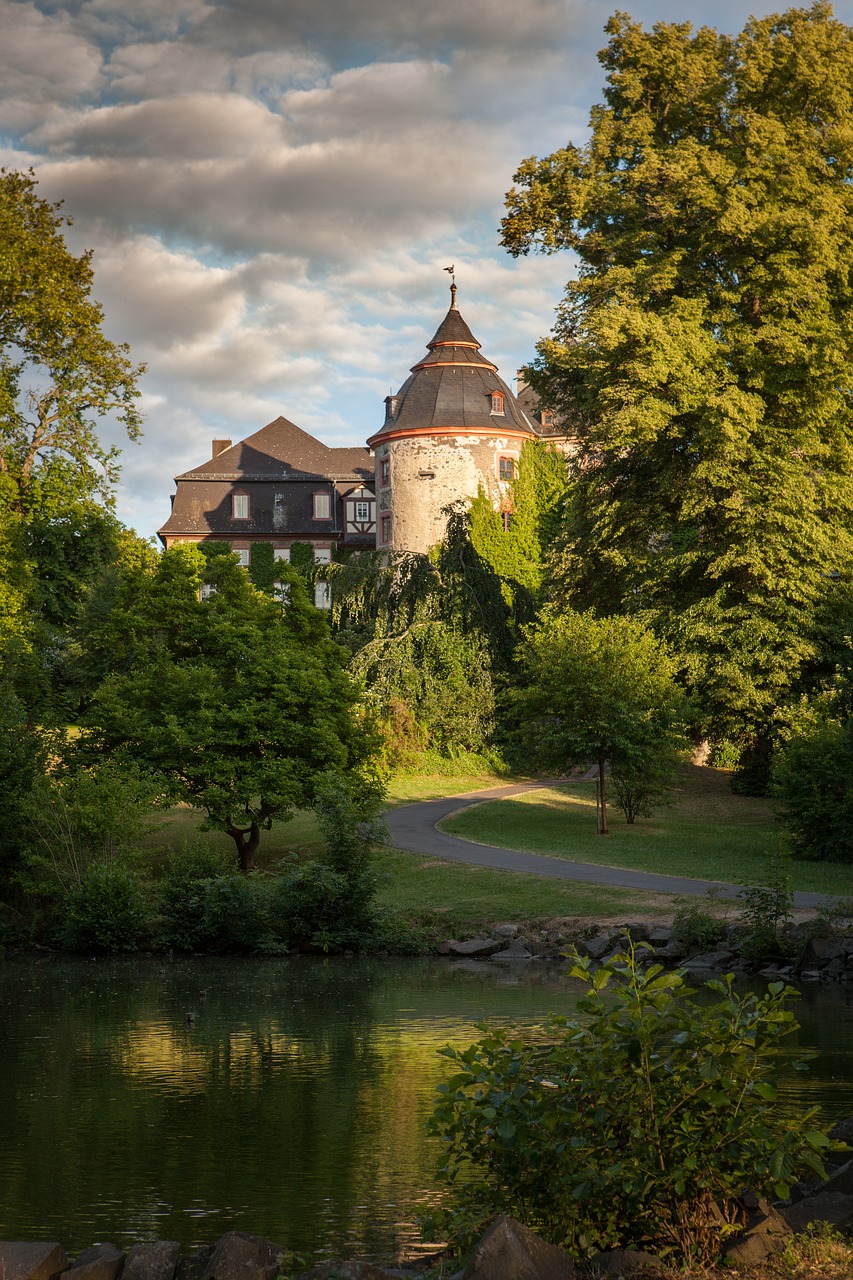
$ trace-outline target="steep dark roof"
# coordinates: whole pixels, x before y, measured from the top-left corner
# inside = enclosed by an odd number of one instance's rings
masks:
[[[343,498],[352,488],[350,483],[324,484],[323,489],[336,495],[332,520],[319,521],[314,518],[313,496],[317,490],[317,480],[301,479],[283,484],[280,479],[257,480],[245,487],[250,496],[250,515],[248,519],[234,520],[232,516],[232,498],[236,485],[227,479],[179,478],[172,513],[159,531],[159,535],[196,535],[202,537],[215,536],[238,539],[258,537],[299,537],[339,540],[344,528]],[[374,537],[346,534],[346,542],[374,543]]]
[[[393,398],[389,396],[386,420],[382,428],[371,437],[370,443],[378,442],[383,434],[437,428],[473,428],[494,431],[520,430],[530,435],[536,434],[536,424],[530,420],[506,383],[498,376],[497,367],[482,354],[479,343],[457,309],[455,283],[451,288],[451,306],[428,346],[428,353],[412,367],[411,375]],[[504,413],[492,412],[492,395],[499,391],[504,397]]]
[[[176,478],[180,480],[207,480],[218,479],[234,481],[253,479],[332,479],[372,480],[374,473],[374,461],[366,448],[330,448],[285,418],[280,416],[252,435],[225,450],[216,457]]]

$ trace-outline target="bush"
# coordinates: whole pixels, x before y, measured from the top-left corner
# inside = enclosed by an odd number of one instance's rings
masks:
[[[783,853],[776,853],[766,859],[764,881],[748,883],[737,895],[742,904],[741,922],[743,933],[740,943],[741,954],[754,964],[790,959],[796,948],[787,935],[787,927],[792,923],[793,883],[789,870],[789,860]]]
[[[791,990],[774,983],[765,997],[735,995],[730,979],[705,984],[718,998],[711,1004],[697,999],[681,975],[639,965],[633,952],[614,957],[592,974],[589,961],[576,956],[571,975],[588,983],[575,1021],[553,1018],[551,1038],[528,1044],[510,1029],[485,1029],[484,1038],[462,1051],[449,1047],[441,1051],[453,1065],[453,1076],[440,1088],[430,1128],[442,1139],[446,1153],[439,1175],[452,1191],[454,1205],[429,1226],[462,1241],[498,1211],[506,1211],[577,1256],[616,1246],[645,1248],[678,1261],[708,1261],[717,1254],[728,1225],[739,1219],[738,1195],[746,1188],[783,1197],[802,1170],[825,1177],[820,1153],[829,1140],[815,1128],[816,1110],[794,1116],[779,1107],[772,1077],[776,1063],[786,1052],[779,1042],[798,1027],[783,1005]]]
[[[708,950],[721,940],[726,930],[725,923],[705,908],[716,904],[716,894],[713,890],[701,898],[692,898],[681,902],[675,913],[673,923],[673,938],[686,947],[699,947],[704,951]]]
[[[62,905],[63,918],[59,931],[59,943],[70,950],[100,953],[134,952],[142,944],[147,928],[147,918],[139,880],[131,869],[117,862],[92,865],[85,873],[79,883],[68,891]]]
[[[204,950],[216,945],[210,935],[208,920],[205,915],[205,897],[207,885],[214,880],[228,874],[233,866],[233,858],[199,841],[186,844],[170,856],[166,875],[159,888],[159,941],[164,945],[186,951]]]
[[[792,734],[774,762],[772,788],[780,818],[790,833],[794,852],[798,858],[853,863],[853,842],[850,837],[853,820],[853,722],[823,700],[799,707]]]
[[[319,861],[310,861],[282,875],[273,883],[270,904],[272,938],[286,948],[308,948],[324,952],[362,946],[372,938],[373,924],[371,906],[376,887],[375,877],[366,872],[359,876],[348,877]]]
[[[219,953],[228,952],[251,953],[265,949],[270,930],[270,893],[267,880],[255,875],[236,874],[232,872],[206,881],[204,885],[203,918],[203,936],[209,949]]]

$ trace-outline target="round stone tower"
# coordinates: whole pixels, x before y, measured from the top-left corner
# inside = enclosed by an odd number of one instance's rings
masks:
[[[378,509],[377,548],[425,553],[443,538],[446,522],[442,509],[460,499],[473,499],[482,487],[499,509],[507,505],[510,481],[515,477],[523,441],[535,438],[538,432],[505,382],[498,375],[496,366],[486,359],[457,307],[455,283],[451,285],[451,307],[428,346],[427,354],[411,370],[411,375],[395,395],[387,397],[385,425],[367,441],[375,453]]]

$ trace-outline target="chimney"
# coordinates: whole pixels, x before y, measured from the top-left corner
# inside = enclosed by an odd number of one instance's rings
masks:
[[[527,387],[526,374],[526,368],[517,369],[517,386],[516,395],[520,395]]]
[[[212,439],[212,459],[216,459],[220,454],[231,447],[232,443],[231,439]]]

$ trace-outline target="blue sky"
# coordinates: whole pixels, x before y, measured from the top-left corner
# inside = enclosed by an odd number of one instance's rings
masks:
[[[207,458],[212,436],[244,437],[281,413],[330,444],[359,444],[382,423],[384,395],[402,383],[446,310],[448,278],[441,268],[455,262],[462,313],[507,381],[533,353],[535,340],[546,332],[573,262],[566,256],[512,260],[497,244],[504,195],[520,160],[584,138],[590,106],[601,98],[603,25],[617,6],[645,24],[682,20],[737,32],[748,16],[779,11],[775,4],[571,0],[150,0],[0,0],[0,164],[35,169],[44,196],[65,201],[72,248],[95,250],[96,296],[104,305],[110,337],[129,342],[144,362],[145,438],[125,451],[118,514],[142,534],[149,535],[167,518],[173,475]],[[853,23],[853,0],[835,5],[836,17]]]

